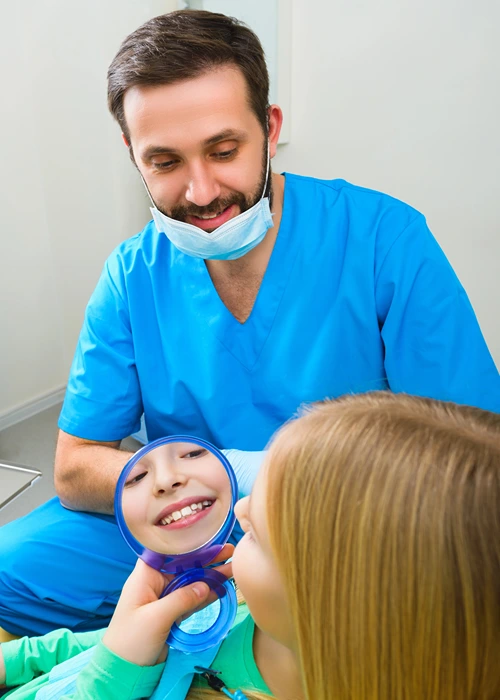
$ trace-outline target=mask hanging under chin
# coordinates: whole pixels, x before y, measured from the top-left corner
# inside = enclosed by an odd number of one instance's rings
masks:
[[[270,153],[268,148],[266,169],[268,169],[261,199],[253,206],[220,226],[211,233],[205,231],[193,225],[173,219],[159,211],[154,202],[143,178],[143,182],[154,206],[150,208],[157,230],[166,235],[174,246],[183,253],[190,256],[207,260],[232,260],[240,258],[259,244],[273,225],[273,216],[270,210],[269,196],[264,196],[266,192],[269,178]]]
[[[254,206],[225,223],[210,233],[190,224],[172,219],[161,212],[155,207],[151,207],[151,211],[156,227],[159,232],[165,233],[174,246],[187,255],[208,260],[233,260],[243,256],[261,242],[269,229],[273,226],[273,220],[269,204],[269,197],[260,199]]]

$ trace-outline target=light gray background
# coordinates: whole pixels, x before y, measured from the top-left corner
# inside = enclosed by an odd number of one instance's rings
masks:
[[[495,358],[500,361],[499,295],[500,109],[500,45],[497,28],[500,24],[500,4],[495,0],[477,0],[473,4],[460,0],[385,0],[375,3],[364,0],[290,0],[292,19],[290,63],[291,107],[288,119],[290,143],[280,147],[274,168],[327,178],[339,177],[398,196],[424,212],[432,229],[466,287]],[[28,0],[0,5],[1,54],[3,99],[0,113],[2,140],[0,230],[3,263],[0,278],[0,429],[31,408],[59,400],[67,377],[85,307],[107,256],[120,241],[138,232],[150,217],[146,197],[106,106],[106,69],[124,36],[148,18],[177,7],[175,0],[86,0]]]

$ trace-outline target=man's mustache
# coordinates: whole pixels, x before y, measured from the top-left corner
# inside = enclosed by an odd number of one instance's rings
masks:
[[[218,214],[235,204],[239,206],[241,212],[245,211],[248,207],[245,197],[242,195],[229,198],[218,200],[211,203],[205,207],[192,206],[188,207],[177,207],[172,210],[171,218],[182,221],[187,219],[190,216],[201,217],[212,216]]]

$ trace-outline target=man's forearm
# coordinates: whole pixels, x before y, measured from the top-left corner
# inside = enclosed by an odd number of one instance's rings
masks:
[[[56,491],[63,505],[70,509],[110,514],[114,512],[113,503],[116,484],[123,467],[133,454],[116,448],[103,445],[90,444],[79,446],[68,454],[58,454],[56,458],[55,483]]]

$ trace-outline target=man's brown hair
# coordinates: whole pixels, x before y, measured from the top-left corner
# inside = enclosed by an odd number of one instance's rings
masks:
[[[125,39],[108,69],[108,104],[110,111],[119,124],[130,144],[130,138],[124,114],[123,104],[125,91],[132,86],[169,84],[195,78],[210,70],[233,65],[241,70],[248,88],[249,105],[266,134],[269,87],[269,78],[263,50],[260,42],[255,33],[239,20],[221,14],[204,11],[181,10],[153,18],[141,26]]]

